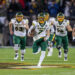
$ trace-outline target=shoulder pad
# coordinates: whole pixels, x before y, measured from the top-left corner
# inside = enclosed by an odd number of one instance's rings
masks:
[[[11,21],[12,23],[16,21],[16,18],[12,18]]]
[[[33,19],[32,24],[34,27],[37,23],[37,21],[35,20],[34,21]]]

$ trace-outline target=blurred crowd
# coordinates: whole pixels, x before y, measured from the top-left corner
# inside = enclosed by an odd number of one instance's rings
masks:
[[[0,0],[0,45],[6,45],[4,46],[8,45],[12,46],[13,45],[12,41],[12,37],[9,33],[9,29],[8,24],[11,19],[11,18],[15,17],[16,12],[22,11],[21,12],[30,20],[30,24],[28,25],[32,25],[31,24],[32,19],[35,19],[37,14],[42,11],[45,12],[49,12],[50,16],[52,17],[56,17],[57,13],[59,12],[63,12],[64,13],[66,17],[71,17],[75,18],[75,0]],[[3,42],[2,40],[3,38]]]

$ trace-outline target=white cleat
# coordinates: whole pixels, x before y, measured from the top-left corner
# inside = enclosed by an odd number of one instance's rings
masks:
[[[37,65],[37,68],[41,68],[42,66],[41,65]]]
[[[62,52],[59,52],[59,53],[58,57],[61,58],[62,56]]]
[[[47,57],[48,56],[52,56],[52,53],[48,53]]]
[[[65,56],[64,61],[68,61],[67,56],[66,58]]]
[[[21,58],[21,61],[24,61],[24,58]]]
[[[14,58],[14,60],[17,60],[18,59],[18,55],[17,54]]]
[[[63,57],[61,56],[63,55],[58,55],[59,58]]]

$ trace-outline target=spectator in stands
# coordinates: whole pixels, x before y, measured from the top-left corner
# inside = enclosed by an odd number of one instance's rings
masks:
[[[7,17],[4,22],[5,24],[3,28],[3,45],[6,46],[11,45],[9,44],[11,40],[8,38],[10,37],[9,34],[9,24],[7,23],[9,23],[7,19]]]
[[[15,14],[17,12],[22,10],[22,8],[19,2],[15,2],[15,0],[12,0],[7,11],[8,20],[10,21],[10,20]]]
[[[6,0],[0,0],[0,8],[3,8],[6,2]]]
[[[4,45],[3,44],[3,39],[2,41],[3,38],[3,34],[2,33],[3,25],[5,25],[0,22],[0,46]]]
[[[51,16],[52,17],[56,17],[56,16],[59,11],[59,7],[55,0],[51,0],[53,1],[48,5],[48,10]]]
[[[37,2],[34,0],[33,0],[29,3],[28,8],[29,14],[38,14],[38,9]]]
[[[71,0],[71,6],[73,6],[74,0]]]
[[[59,3],[59,6],[60,12],[64,12],[65,4],[66,4],[66,0],[59,0],[58,5]]]
[[[26,3],[25,0],[15,0],[20,3],[23,9],[27,8],[26,7]]]
[[[47,0],[37,0],[38,6],[38,10],[39,12],[43,11],[43,12],[47,10],[47,5],[48,7],[47,2]]]
[[[73,5],[71,5],[70,10],[70,16],[75,17],[75,2],[74,0]]]
[[[70,9],[70,1],[67,1],[66,4],[64,12],[65,16],[68,17],[70,16],[70,11],[69,13]]]

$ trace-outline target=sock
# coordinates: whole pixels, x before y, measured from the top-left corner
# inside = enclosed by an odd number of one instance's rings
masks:
[[[67,53],[64,53],[64,57],[67,57]]]
[[[68,50],[64,50],[64,56],[65,60],[67,60]]]
[[[61,49],[59,49],[59,52],[61,52]]]
[[[59,50],[59,57],[61,54],[61,48],[57,50]]]
[[[39,61],[38,66],[42,66],[41,65],[45,57],[45,51],[41,51],[41,55]]]
[[[21,54],[21,58],[24,58],[24,54]]]
[[[50,52],[53,53],[53,47],[50,47]]]
[[[18,56],[18,52],[16,52],[16,56]]]
[[[53,51],[53,47],[48,47],[49,51],[48,54],[49,55],[47,56],[52,55]]]
[[[26,49],[22,50],[21,51],[21,58],[24,58],[25,50]]]

